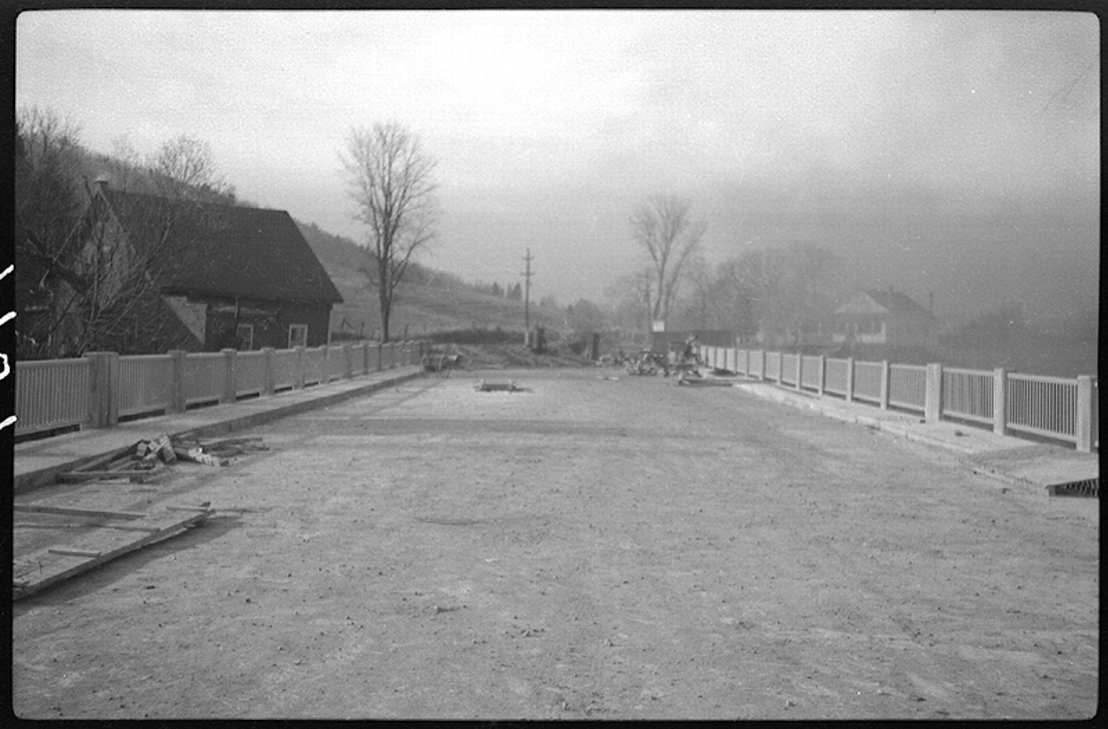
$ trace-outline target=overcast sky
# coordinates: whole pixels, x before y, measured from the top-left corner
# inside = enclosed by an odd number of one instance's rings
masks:
[[[385,12],[70,11],[28,11],[17,18],[16,101],[51,107],[80,124],[85,145],[105,153],[124,135],[143,154],[181,132],[209,141],[221,173],[242,198],[357,240],[364,239],[341,180],[338,153],[349,128],[394,119],[410,128],[437,159],[443,215],[435,248],[423,262],[474,280],[517,282],[528,246],[535,258],[535,290],[568,303],[581,296],[601,300],[606,283],[637,265],[627,220],[636,204],[655,192],[685,196],[709,226],[704,247],[711,261],[735,254],[744,246],[826,239],[850,252],[861,284],[894,284],[919,298],[924,289],[907,266],[933,266],[940,297],[954,302],[987,284],[906,256],[913,246],[981,259],[1011,246],[1036,246],[1027,229],[1037,226],[1088,275],[1099,263],[1099,27],[1092,14],[1040,12],[671,11]]]

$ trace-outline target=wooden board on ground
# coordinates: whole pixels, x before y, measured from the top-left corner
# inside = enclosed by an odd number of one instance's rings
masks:
[[[733,387],[735,380],[725,379],[689,377],[683,377],[678,380],[678,385],[718,387]]]
[[[125,478],[132,482],[145,482],[166,472],[166,467],[154,457],[136,460],[133,447],[126,450],[98,458],[77,468],[56,474],[56,481],[63,483],[79,483],[88,481]]]
[[[139,521],[128,521],[126,530],[115,529],[113,525],[107,525],[82,538],[80,544],[53,546],[16,559],[13,565],[13,601],[27,597],[49,586],[92,569],[113,559],[151,544],[175,536],[214,513],[211,509],[186,513],[175,511],[149,515]],[[144,533],[137,537],[140,527]]]
[[[113,519],[137,519],[147,517],[148,514],[141,512],[132,512],[100,510],[39,504],[16,504],[12,505],[15,512],[40,513]]]

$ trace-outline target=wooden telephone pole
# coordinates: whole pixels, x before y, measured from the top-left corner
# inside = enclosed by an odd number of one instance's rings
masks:
[[[529,299],[530,279],[533,274],[531,270],[531,263],[532,259],[529,248],[525,257],[526,269],[523,275],[525,279],[525,292],[524,296],[525,302],[525,345],[531,345],[530,334],[529,311]]]

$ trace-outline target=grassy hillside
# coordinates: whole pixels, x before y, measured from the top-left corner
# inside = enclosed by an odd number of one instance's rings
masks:
[[[520,332],[524,330],[524,303],[481,292],[452,274],[435,271],[414,263],[395,296],[390,324],[391,338],[402,338],[407,325],[409,336],[460,329],[500,329]],[[331,328],[333,332],[359,333],[371,337],[381,327],[376,291],[369,287],[366,275],[358,270],[366,256],[365,250],[347,239],[327,233],[314,226],[297,222],[302,232],[344,299],[344,304],[335,307],[332,313]],[[530,310],[531,327],[542,326],[553,332],[564,328],[564,312],[540,307],[532,300]]]

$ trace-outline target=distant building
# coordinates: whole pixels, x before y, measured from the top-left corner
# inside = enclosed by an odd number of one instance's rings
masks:
[[[99,342],[99,347],[120,351],[165,351],[166,347],[213,351],[223,348],[251,349],[322,345],[327,342],[331,309],[343,299],[287,211],[204,203],[122,191],[100,184],[80,229],[86,258],[110,254],[115,275],[104,278],[102,300],[116,305],[134,306],[118,293],[126,274],[141,265],[152,284],[134,316],[134,326],[120,330],[120,341]]]
[[[835,309],[830,321],[830,334],[833,342],[866,345],[882,345],[890,347],[919,347],[936,348],[938,343],[937,322],[931,311],[922,307],[905,294],[891,288],[884,290],[860,290]]]

